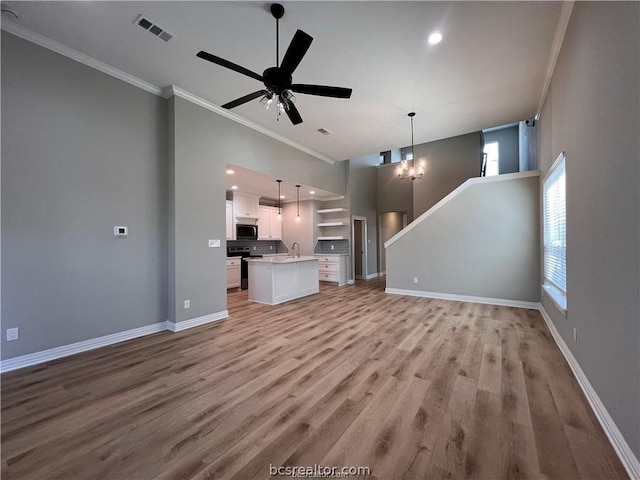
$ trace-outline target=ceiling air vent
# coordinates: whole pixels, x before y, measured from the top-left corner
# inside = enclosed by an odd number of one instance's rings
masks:
[[[143,15],[141,13],[137,18],[134,23],[156,36],[167,42],[175,36],[163,27],[156,24]]]
[[[332,133],[331,132],[323,128],[319,128],[317,131],[324,135],[328,135]]]

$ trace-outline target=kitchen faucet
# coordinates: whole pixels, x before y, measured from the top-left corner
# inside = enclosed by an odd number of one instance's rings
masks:
[[[295,250],[296,244],[298,248],[297,253],[297,257],[300,257],[300,253],[299,248],[300,246],[298,242],[294,242],[292,245],[292,250]]]

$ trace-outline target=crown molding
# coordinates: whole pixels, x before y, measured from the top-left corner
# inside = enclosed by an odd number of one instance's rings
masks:
[[[237,115],[187,91],[173,85],[163,88],[143,80],[83,53],[24,27],[10,20],[3,18],[1,28],[9,33],[90,67],[151,93],[167,99],[174,95],[180,97],[265,135],[330,164],[334,164],[336,160],[320,153],[268,129],[252,122]]]
[[[156,95],[162,95],[162,89],[157,86],[125,72],[99,60],[26,28],[12,21],[2,18],[2,23],[1,28],[11,34],[67,57],[139,88]]]
[[[336,160],[326,156],[264,127],[252,122],[206,100],[174,85],[172,85],[162,90],[162,96],[166,98],[173,96],[182,98],[229,119],[290,146],[330,164],[335,164]]]
[[[542,87],[540,98],[535,118],[539,119],[541,115],[551,82],[557,61],[564,39],[572,11],[575,1],[564,1],[563,3],[555,33],[550,52],[545,75],[544,83]]]

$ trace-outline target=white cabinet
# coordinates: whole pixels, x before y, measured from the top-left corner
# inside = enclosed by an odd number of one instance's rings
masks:
[[[322,255],[318,254],[314,256],[318,259],[319,280],[325,282],[336,283],[340,286],[347,284],[347,255]]]
[[[258,219],[258,208],[259,196],[234,192],[233,196],[234,208],[234,214],[236,218],[243,218]]]
[[[227,278],[227,289],[241,286],[241,257],[235,257],[233,258],[227,258],[226,262]]]
[[[233,202],[226,200],[226,240],[235,240],[235,224],[233,214]]]
[[[282,221],[278,217],[278,207],[259,206],[258,213],[258,240],[278,240],[282,239]]]

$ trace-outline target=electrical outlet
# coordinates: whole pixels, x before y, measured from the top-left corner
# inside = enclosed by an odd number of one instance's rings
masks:
[[[185,300],[184,303],[184,309],[189,309],[190,307],[190,300]]]
[[[269,248],[271,250],[273,250],[273,246],[271,244]]]
[[[7,329],[6,334],[6,340],[9,341],[18,340],[19,338],[19,329],[20,328],[16,327],[15,328],[11,328]]]
[[[220,240],[218,239],[209,239],[208,242],[208,246],[211,248],[219,248],[220,246]]]
[[[333,249],[334,251],[334,246],[332,243],[330,247],[332,251]]]
[[[413,279],[413,283],[416,284],[418,283],[418,277],[414,277]]]
[[[574,342],[577,342],[577,328],[573,328],[573,338]]]
[[[254,252],[257,248],[256,246],[253,246],[253,247]]]
[[[370,244],[371,243],[371,239],[368,239],[367,243]]]

